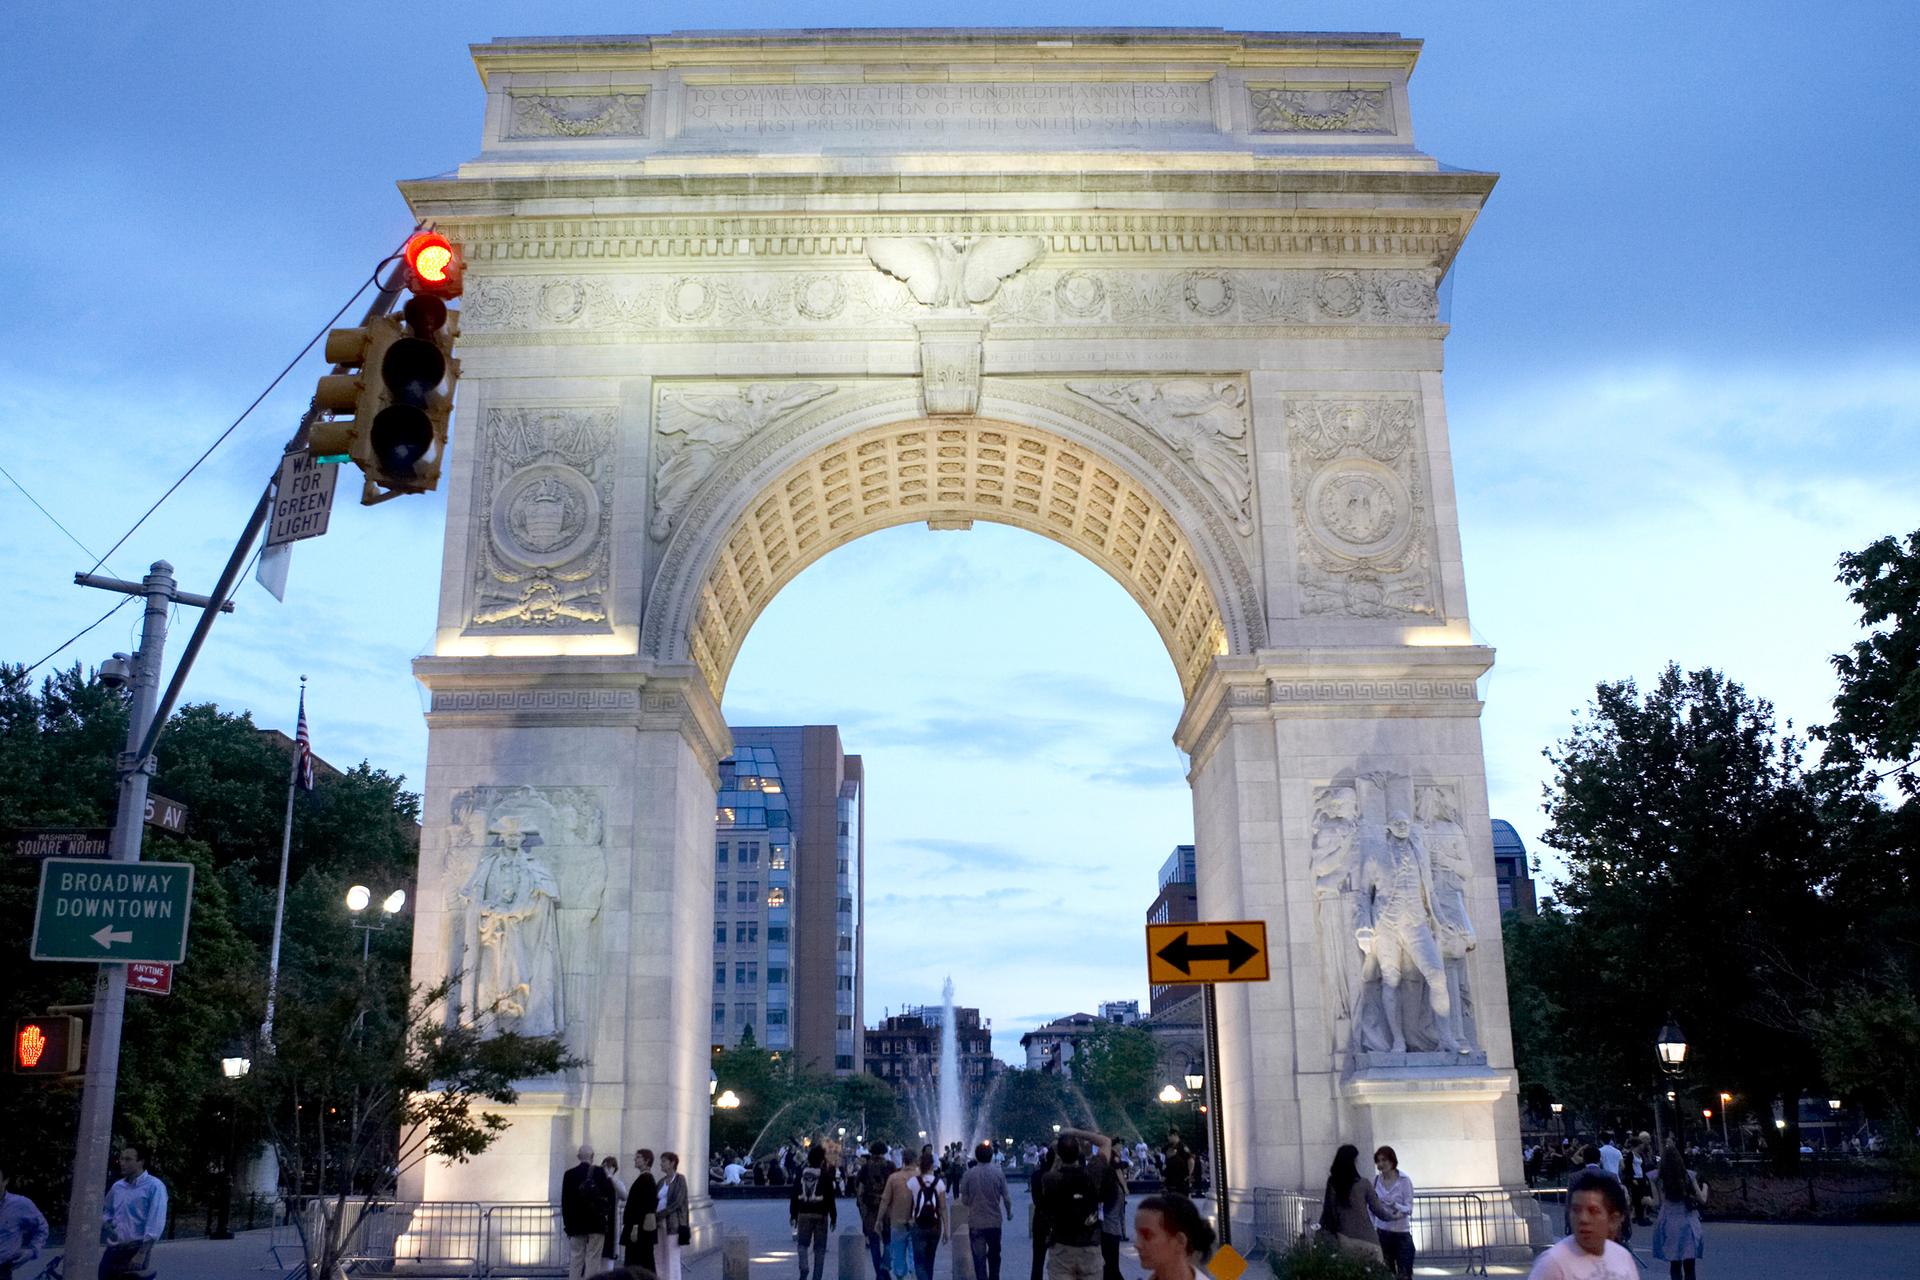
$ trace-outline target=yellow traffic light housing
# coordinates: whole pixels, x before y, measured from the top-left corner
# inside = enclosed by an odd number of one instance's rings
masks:
[[[17,1019],[13,1047],[13,1070],[15,1074],[60,1077],[80,1072],[82,1060],[82,1025],[79,1018],[69,1015],[50,1015],[43,1017]]]

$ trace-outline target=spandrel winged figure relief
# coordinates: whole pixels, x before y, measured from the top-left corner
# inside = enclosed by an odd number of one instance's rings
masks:
[[[730,393],[709,394],[675,390],[663,393],[657,430],[662,457],[656,472],[654,505],[649,531],[655,539],[665,539],[693,494],[731,452],[783,414],[833,392],[832,386],[805,382],[755,383]]]
[[[919,236],[915,237],[868,237],[864,245],[869,258],[880,270],[903,281],[917,302],[946,310],[991,301],[1003,282],[1034,262],[1044,250],[1044,242],[1034,237]]]

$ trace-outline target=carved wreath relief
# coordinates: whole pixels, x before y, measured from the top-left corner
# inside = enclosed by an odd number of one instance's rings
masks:
[[[1290,401],[1287,416],[1293,503],[1301,556],[1302,609],[1305,614],[1383,618],[1437,615],[1432,539],[1417,404],[1410,399]]]
[[[1068,382],[1068,389],[1108,408],[1154,433],[1199,475],[1232,514],[1237,530],[1244,535],[1252,533],[1252,478],[1247,441],[1248,428],[1244,389],[1238,382],[1186,380],[1159,382],[1142,380],[1130,382]]]
[[[1394,133],[1386,88],[1352,88],[1320,89],[1268,87],[1248,89],[1255,133]]]
[[[486,528],[476,566],[470,628],[534,628],[550,631],[606,631],[613,464],[614,412],[610,409],[494,409],[489,412],[484,433],[485,459],[477,497]]]
[[[1409,1052],[1473,1053],[1477,1042],[1467,956],[1478,945],[1469,914],[1470,851],[1454,785],[1414,781],[1404,775],[1374,771],[1318,788],[1313,799],[1311,862],[1324,986],[1334,1052],[1405,1054]]]
[[[696,491],[731,454],[755,434],[794,409],[832,393],[832,385],[806,382],[769,382],[729,388],[714,393],[672,388],[661,391],[656,422],[654,488],[650,533],[657,540],[667,538]]]
[[[444,867],[449,893],[448,972],[459,975],[454,1007],[490,1028],[532,1035],[564,1034],[576,1054],[591,1044],[600,924],[608,871],[605,849],[605,787],[481,786],[454,793],[448,805],[449,836]]]
[[[647,94],[588,92],[540,94],[509,93],[508,101],[510,116],[506,134],[507,139],[540,138],[626,138],[647,136]]]

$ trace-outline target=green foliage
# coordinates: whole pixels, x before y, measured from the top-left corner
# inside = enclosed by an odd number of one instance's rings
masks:
[[[1920,999],[1899,979],[1878,991],[1852,987],[1837,994],[1830,1009],[1814,1014],[1813,1023],[1829,1085],[1861,1104],[1877,1111],[1887,1119],[1888,1138],[1898,1147],[1912,1148],[1915,1118],[1920,1118]]]
[[[1286,1250],[1272,1253],[1269,1259],[1274,1275],[1280,1280],[1391,1280],[1393,1273],[1383,1263],[1345,1254],[1330,1244],[1300,1240]]]
[[[1143,1123],[1150,1129],[1161,1128],[1159,1112],[1165,1108],[1155,1097],[1165,1081],[1160,1079],[1159,1048],[1152,1034],[1138,1027],[1104,1022],[1079,1039],[1072,1064],[1075,1080],[1087,1098],[1102,1129],[1110,1134],[1139,1135]]]
[[[160,741],[154,790],[188,805],[193,820],[187,839],[147,828],[143,858],[192,862],[196,869],[189,948],[170,996],[129,995],[116,1110],[115,1135],[151,1145],[156,1170],[171,1183],[181,1218],[217,1193],[228,1135],[238,1124],[241,1149],[248,1147],[262,1117],[244,1108],[216,1064],[225,1051],[255,1034],[264,1012],[266,966],[291,759],[248,718],[198,704],[180,709]],[[410,913],[376,934],[367,966],[340,899],[348,882],[411,889],[416,871],[418,801],[395,778],[362,764],[298,794],[280,990],[280,1025],[297,1025],[305,1008],[376,991],[387,1006],[404,1007],[410,950]],[[20,667],[0,665],[0,827],[111,826],[116,804],[115,764],[127,730],[125,698],[76,666],[33,683]],[[64,1203],[79,1087],[0,1075],[0,1109],[9,1119],[9,1179],[51,1209]],[[9,858],[0,867],[0,928],[19,942],[0,954],[0,1018],[91,1001],[93,967],[34,962],[26,957],[39,867]]]
[[[736,1048],[716,1052],[712,1060],[718,1091],[732,1090],[742,1102],[737,1109],[715,1109],[710,1126],[710,1149],[716,1153],[727,1150],[759,1157],[780,1146],[803,1139],[839,1142],[838,1130],[845,1126],[847,1144],[864,1131],[867,1137],[907,1143],[912,1137],[896,1093],[884,1082],[863,1072],[840,1077],[801,1066],[791,1054],[757,1049],[750,1034],[743,1034]]]
[[[1849,598],[1861,611],[1862,624],[1869,634],[1832,660],[1841,687],[1834,701],[1835,719],[1820,731],[1831,752],[1846,761],[1908,763],[1920,754],[1920,530],[1900,541],[1890,535],[1840,559],[1838,581],[1849,588]],[[1920,778],[1910,769],[1895,775],[1906,796],[1920,792]]]
[[[1011,1069],[1003,1074],[1000,1087],[995,1095],[990,1129],[997,1138],[1013,1137],[1017,1145],[1042,1144],[1052,1141],[1054,1124],[1071,1125],[1076,1124],[1062,1080],[1053,1073],[1027,1069]]]

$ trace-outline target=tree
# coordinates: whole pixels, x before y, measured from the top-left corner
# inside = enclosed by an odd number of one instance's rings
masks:
[[[1860,551],[1841,556],[1837,580],[1849,588],[1849,599],[1860,608],[1867,635],[1831,661],[1840,680],[1832,721],[1818,732],[1832,755],[1848,761],[1885,762],[1899,767],[1894,776],[1906,796],[1920,795],[1920,778],[1910,766],[1920,754],[1920,531],[1913,532],[1903,544],[1891,536],[1881,538]]]
[[[429,989],[415,989],[399,1004],[366,980],[337,989],[327,998],[295,1001],[277,1025],[276,1045],[249,1078],[252,1094],[291,1184],[315,1194],[294,1217],[302,1238],[310,1278],[332,1280],[361,1224],[401,1175],[430,1157],[456,1164],[486,1150],[509,1125],[503,1115],[476,1107],[488,1101],[504,1105],[517,1101],[517,1081],[551,1075],[579,1065],[557,1037],[530,1037],[449,1019],[445,1006],[451,979]]]
[[[1695,1078],[1732,1086],[1745,1097],[1786,1099],[1788,1129],[1768,1136],[1788,1162],[1799,1145],[1793,1102],[1821,1076],[1807,1016],[1820,1005],[1839,918],[1832,900],[1818,892],[1831,870],[1829,834],[1802,769],[1803,743],[1776,727],[1771,706],[1712,669],[1687,674],[1670,664],[1644,696],[1632,680],[1601,684],[1586,718],[1548,756],[1555,769],[1545,808],[1552,823],[1544,840],[1567,855],[1570,873],[1562,892],[1571,930],[1532,977],[1557,1013],[1563,1087],[1600,1112],[1623,1111],[1667,1086],[1654,1075],[1653,1037],[1669,1013],[1678,1018],[1694,1048],[1687,1064]]]
[[[1152,1034],[1138,1027],[1104,1022],[1079,1039],[1073,1060],[1074,1080],[1080,1085],[1103,1128],[1109,1133],[1140,1132],[1138,1121],[1158,1109],[1157,1092],[1161,1085],[1159,1047]]]
[[[996,1134],[1013,1137],[1018,1143],[1045,1143],[1052,1140],[1054,1124],[1074,1124],[1062,1079],[1051,1072],[1027,1069],[1009,1069],[1002,1074],[1000,1088],[995,1095],[990,1128]]]

